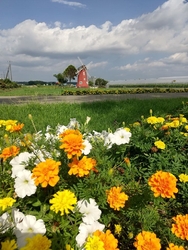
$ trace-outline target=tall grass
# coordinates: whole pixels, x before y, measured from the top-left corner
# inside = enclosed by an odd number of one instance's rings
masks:
[[[6,105],[4,104],[0,105],[0,119],[15,119],[25,124],[24,129],[25,132],[34,132],[34,129],[28,117],[29,114],[32,114],[37,130],[45,130],[46,126],[50,124],[53,128],[59,123],[64,125],[68,124],[71,118],[76,118],[79,122],[84,123],[87,116],[91,116],[91,120],[89,124],[90,129],[99,131],[106,130],[109,128],[114,129],[121,126],[124,121],[126,126],[131,123],[141,119],[141,115],[142,116],[148,117],[150,109],[152,109],[154,115],[178,114],[182,106],[182,101],[186,102],[188,100],[185,98],[175,98],[171,99],[165,99],[137,100],[133,99],[121,101],[109,101],[89,103],[73,104],[62,103],[54,104],[42,104],[36,103],[20,105]]]

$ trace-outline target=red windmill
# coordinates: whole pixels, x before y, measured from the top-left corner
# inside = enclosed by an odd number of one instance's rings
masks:
[[[76,71],[77,77],[77,82],[76,87],[79,88],[87,88],[89,87],[88,82],[88,75],[87,68],[82,62],[78,56],[78,58],[81,64],[81,66],[77,68],[77,73]]]

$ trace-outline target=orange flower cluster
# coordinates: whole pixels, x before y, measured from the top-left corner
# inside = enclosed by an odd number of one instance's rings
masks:
[[[177,215],[177,216],[172,218],[175,222],[175,224],[172,224],[172,228],[171,229],[172,233],[176,234],[175,235],[183,240],[188,240],[188,214],[184,215]]]
[[[119,250],[118,245],[118,241],[113,235],[110,230],[107,230],[106,233],[105,233],[101,231],[98,230],[94,232],[93,235],[99,237],[100,239],[104,244],[104,249],[107,250]]]
[[[63,133],[60,136],[60,142],[62,142],[62,144],[60,147],[60,149],[64,149],[64,150],[67,154],[68,159],[70,159],[74,156],[78,156],[77,157],[81,156],[82,152],[82,151],[85,147],[86,146],[82,143],[84,142],[83,137],[79,130],[68,129]]]
[[[137,235],[135,239],[136,240],[133,245],[135,246],[137,250],[160,250],[161,248],[160,239],[156,237],[156,234],[151,232],[145,231],[143,231]]]
[[[151,189],[154,193],[155,198],[156,197],[160,196],[164,198],[175,198],[174,192],[175,193],[179,192],[176,186],[177,178],[172,174],[168,172],[158,171],[150,177],[148,183],[151,187]]]
[[[71,168],[70,169],[68,173],[70,175],[75,175],[81,177],[85,176],[89,174],[90,170],[95,170],[96,162],[96,160],[91,158],[87,158],[85,155],[81,160],[79,160],[75,157],[74,157],[72,162],[67,165]]]
[[[32,178],[34,178],[35,184],[37,187],[40,183],[43,188],[47,187],[47,185],[49,185],[53,187],[56,185],[59,180],[60,179],[58,175],[59,171],[59,167],[61,164],[61,162],[57,162],[52,159],[48,159],[44,162],[41,162],[32,170],[33,174],[32,173]]]
[[[121,192],[122,188],[120,187],[112,187],[111,189],[106,191],[107,197],[107,202],[109,203],[110,207],[114,209],[114,210],[118,210],[118,211],[125,206],[125,201],[129,200],[128,199],[128,196],[123,192]]]
[[[174,245],[172,242],[171,244],[170,242],[169,247],[168,246],[166,250],[184,250],[186,249],[182,246],[180,246]]]
[[[20,148],[18,148],[18,147],[14,145],[3,149],[2,153],[0,154],[0,158],[3,158],[3,161],[7,161],[5,160],[10,157],[15,156],[19,153]]]

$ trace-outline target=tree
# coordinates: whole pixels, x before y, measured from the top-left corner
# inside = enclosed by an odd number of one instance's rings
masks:
[[[105,87],[108,82],[108,81],[105,80],[101,78],[97,78],[95,82],[95,85],[99,87]]]
[[[75,79],[76,74],[77,70],[73,65],[70,65],[64,70],[63,75],[68,78],[68,81],[71,82],[71,79]]]
[[[64,73],[60,73],[52,75],[56,78],[59,83],[66,83],[67,81],[66,77],[62,74]]]

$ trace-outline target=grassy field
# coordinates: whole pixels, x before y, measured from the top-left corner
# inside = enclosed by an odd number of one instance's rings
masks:
[[[58,123],[66,126],[69,122],[70,118],[76,118],[80,123],[84,123],[87,116],[91,116],[91,120],[89,124],[89,128],[99,131],[106,130],[109,128],[114,129],[118,127],[121,127],[123,122],[127,125],[141,119],[141,115],[142,116],[148,117],[150,109],[154,110],[153,111],[153,115],[180,114],[183,100],[185,103],[188,99],[186,98],[167,99],[138,100],[112,101],[96,102],[92,103],[72,104],[61,103],[55,104],[42,104],[36,103],[20,105],[10,105],[0,104],[0,119],[15,119],[25,124],[24,131],[27,132],[34,132],[34,129],[28,117],[29,114],[32,114],[37,130],[45,130],[46,126],[50,125],[54,128]]]

